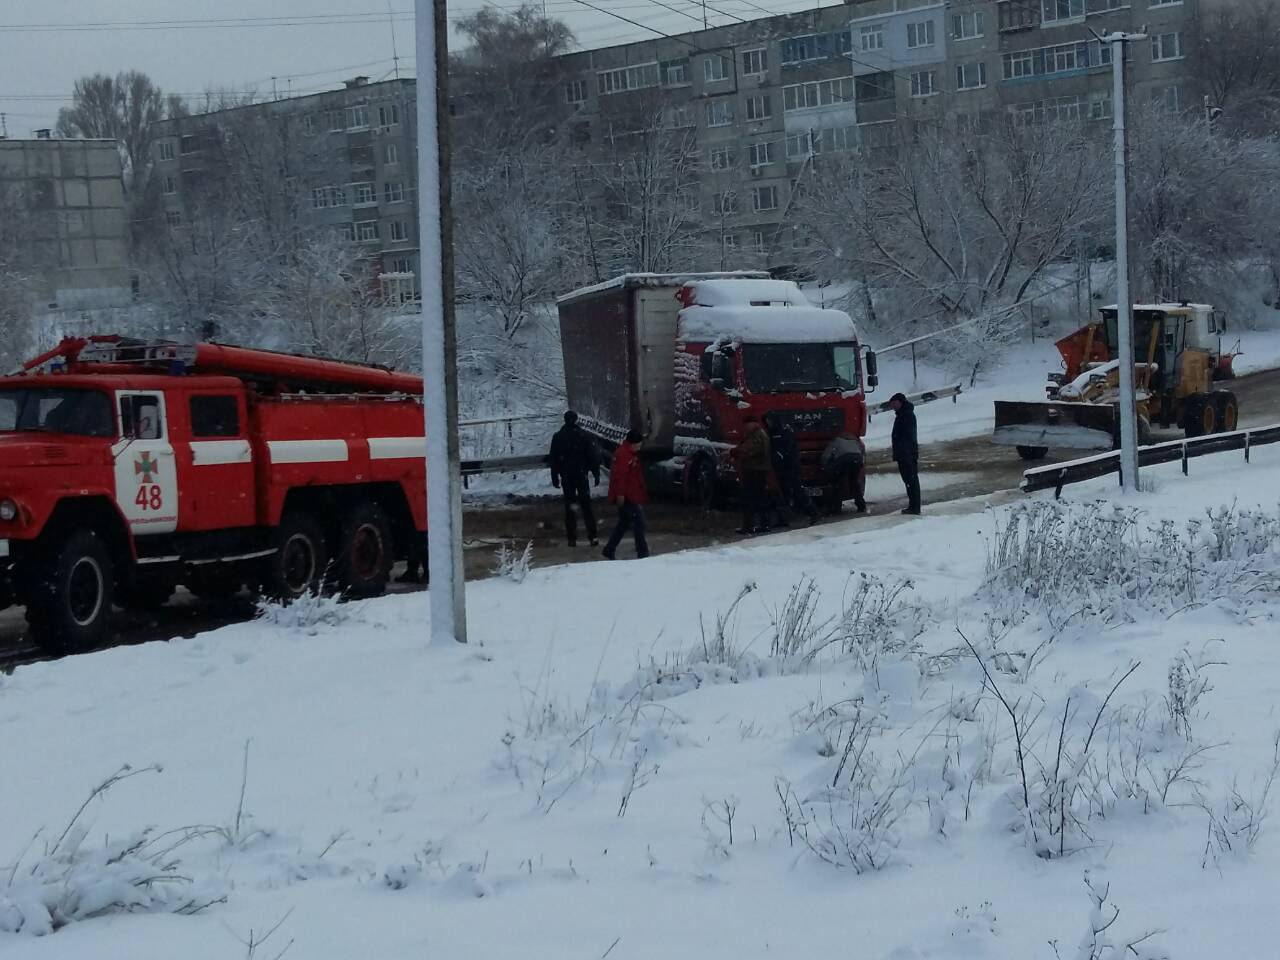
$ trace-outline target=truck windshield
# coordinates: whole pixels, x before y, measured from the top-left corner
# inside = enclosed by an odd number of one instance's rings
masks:
[[[0,389],[0,432],[48,432],[92,437],[111,438],[115,433],[115,424],[110,400],[106,393],[90,390],[56,389]]]
[[[843,391],[856,389],[858,385],[858,349],[856,344],[744,344],[741,350],[747,391],[758,393]]]

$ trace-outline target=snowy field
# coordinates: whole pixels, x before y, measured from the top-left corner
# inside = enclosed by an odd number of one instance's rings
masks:
[[[1276,645],[1280,449],[1264,448],[1247,468],[1236,454],[1146,472],[1157,492],[1117,506],[1110,480],[1072,490],[1074,504],[1056,509],[1048,499],[783,544],[728,547],[630,562],[533,570],[522,583],[499,579],[469,585],[472,645],[427,646],[425,594],[339,607],[316,603],[201,636],[23,667],[0,681],[0,811],[0,950],[6,957],[87,960],[256,957],[355,958],[716,958],[842,956],[865,958],[1054,958],[1184,957],[1270,957],[1280,860],[1280,824],[1266,820],[1280,712],[1280,645]],[[77,810],[98,784],[120,771],[124,778]]]

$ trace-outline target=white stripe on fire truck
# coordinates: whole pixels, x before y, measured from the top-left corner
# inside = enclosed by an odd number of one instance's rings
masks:
[[[349,459],[348,443],[343,440],[285,440],[283,441],[268,441],[268,450],[272,463],[285,464],[344,462]]]
[[[250,445],[247,440],[235,439],[236,440],[194,441],[190,444],[194,466],[250,463],[252,459]]]
[[[423,459],[426,455],[426,442],[424,437],[392,437],[388,438],[372,438],[368,439],[370,460],[403,459]]]

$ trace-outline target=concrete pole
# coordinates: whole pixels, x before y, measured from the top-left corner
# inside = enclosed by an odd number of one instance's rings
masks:
[[[1111,44],[1114,77],[1113,106],[1115,141],[1115,240],[1117,267],[1117,308],[1120,420],[1120,481],[1125,491],[1139,491],[1132,304],[1129,273],[1127,182],[1128,153],[1126,128],[1125,46],[1127,41],[1145,39],[1144,35],[1126,34],[1116,32],[1103,39]]]
[[[418,172],[425,424],[427,441],[428,559],[431,600],[431,642],[467,641],[462,538],[461,486],[457,402],[457,355],[454,307],[448,140],[447,29],[445,0],[416,0]]]

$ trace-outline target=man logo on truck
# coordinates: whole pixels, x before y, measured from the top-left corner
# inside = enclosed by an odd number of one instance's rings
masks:
[[[135,462],[135,474],[142,474],[142,485],[149,485],[153,483],[152,474],[159,474],[159,466],[157,462],[151,459],[150,453],[144,453],[140,459]]]

